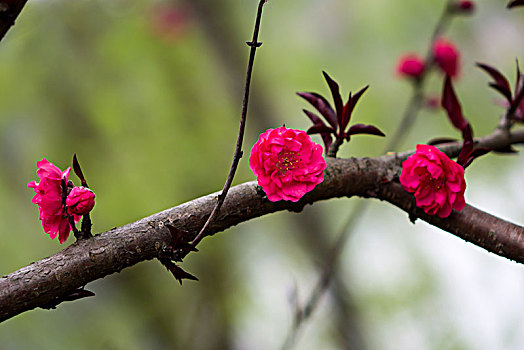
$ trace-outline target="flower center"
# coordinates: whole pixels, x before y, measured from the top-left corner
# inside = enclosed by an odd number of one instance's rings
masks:
[[[429,175],[428,175],[426,179],[427,184],[436,191],[439,190],[443,187],[444,183],[444,178],[442,177],[438,178],[434,178]]]
[[[292,170],[297,168],[298,166],[300,154],[296,152],[284,150],[277,155],[278,159],[276,166],[280,173],[280,174],[284,175],[288,170]]]

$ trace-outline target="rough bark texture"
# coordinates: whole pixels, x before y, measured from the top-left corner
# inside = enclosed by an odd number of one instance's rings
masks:
[[[142,261],[157,258],[170,243],[171,237],[165,225],[169,223],[182,231],[186,241],[192,240],[206,220],[216,201],[217,192],[194,200],[85,240],[80,241],[50,257],[34,263],[0,279],[0,322],[22,312],[53,303],[58,298],[90,282]],[[300,211],[305,205],[330,198],[358,196],[376,198],[392,203],[411,215],[454,234],[491,252],[524,264],[524,229],[469,206],[445,219],[428,215],[414,206],[414,197],[403,190],[396,180],[400,170],[401,163],[410,153],[406,152],[374,158],[329,159],[324,182],[297,203],[283,201],[270,203],[254,181],[235,186],[231,189],[219,215],[209,226],[209,233],[213,234],[250,219],[281,210]],[[511,135],[497,131],[479,142],[479,146],[501,147],[508,144],[524,142],[524,130],[518,130]],[[459,144],[451,143],[440,147],[449,154],[456,155],[459,150]]]

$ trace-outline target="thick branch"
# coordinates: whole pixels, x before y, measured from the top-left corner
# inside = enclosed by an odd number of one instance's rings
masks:
[[[12,25],[14,25],[16,19],[19,15],[28,0],[0,0],[0,40],[2,40],[5,35]]]
[[[451,233],[467,241],[498,255],[514,260],[524,264],[524,228],[503,220],[469,205],[459,212],[454,211],[448,218],[444,219],[426,214],[421,209],[416,207],[414,198],[402,188],[400,184],[396,182],[392,182],[382,188],[380,198],[393,204],[410,214],[412,218],[419,218],[433,225]]]
[[[57,254],[16,271],[0,279],[0,322],[25,311],[49,304],[79,287],[142,261],[157,258],[172,240],[165,224],[169,223],[181,230],[185,236],[185,241],[192,241],[215,205],[217,192],[177,206],[138,221],[73,244]],[[445,219],[427,215],[414,207],[413,197],[402,190],[399,184],[394,181],[400,170],[401,163],[410,152],[372,158],[329,159],[324,182],[298,202],[270,202],[254,181],[232,187],[221,212],[208,228],[210,234],[222,231],[236,224],[267,214],[283,210],[300,211],[305,205],[330,198],[358,196],[378,198],[389,202],[417,217],[458,236],[489,251],[524,264],[524,229],[469,206]],[[480,140],[479,146],[499,148],[509,144],[524,142],[524,130],[518,130],[511,135],[498,131]],[[460,146],[455,142],[440,147],[450,155],[457,155]]]

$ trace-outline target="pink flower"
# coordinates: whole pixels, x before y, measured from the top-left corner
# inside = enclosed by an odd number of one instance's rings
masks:
[[[414,193],[417,206],[423,208],[426,213],[432,215],[436,214],[440,217],[444,218],[449,216],[453,208],[459,211],[465,207],[464,193],[466,188],[466,183],[464,177],[464,169],[445,154],[433,146],[419,144],[416,148],[416,152],[405,160],[402,165],[402,172],[400,176],[400,180],[401,184],[406,191]]]
[[[399,75],[408,77],[419,78],[423,74],[425,67],[423,58],[416,54],[406,54],[408,55],[401,56],[397,64],[396,71]]]
[[[460,54],[455,45],[451,42],[445,39],[440,39],[436,40],[433,46],[433,56],[434,60],[438,65],[442,71],[449,75],[449,76],[454,77],[458,75],[459,58]]]
[[[259,139],[252,148],[249,161],[250,167],[257,178],[258,184],[262,187],[270,201],[288,200],[295,203],[308,192],[324,180],[323,172],[326,168],[326,163],[322,155],[323,147],[311,141],[310,137],[304,131],[281,127],[274,129],[269,129],[264,133],[260,135]]]
[[[68,237],[71,229],[66,213],[64,203],[63,189],[62,182],[66,185],[65,191],[71,185],[68,178],[71,168],[69,167],[63,172],[53,164],[48,162],[45,158],[37,163],[37,174],[41,181],[38,183],[34,181],[28,182],[28,187],[33,188],[36,193],[31,201],[39,206],[39,217],[45,232],[53,239],[58,235],[60,243],[64,243]],[[79,220],[80,216],[74,216],[75,222]]]
[[[80,215],[84,215],[90,212],[93,208],[95,203],[94,199],[95,195],[91,190],[85,187],[79,186],[73,188],[67,197],[66,202],[66,208],[70,214]]]

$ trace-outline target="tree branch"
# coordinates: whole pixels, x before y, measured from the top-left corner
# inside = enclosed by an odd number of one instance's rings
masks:
[[[7,32],[14,24],[16,19],[19,15],[28,0],[0,0],[0,41],[2,40]]]
[[[22,312],[46,305],[88,283],[143,261],[158,258],[171,243],[171,235],[165,225],[170,223],[182,232],[185,241],[192,241],[215,205],[217,192],[185,203],[124,226],[116,228],[86,240],[79,241],[52,256],[0,278],[0,322]],[[500,256],[524,263],[524,229],[467,205],[463,211],[454,213],[446,219],[428,215],[415,207],[414,197],[403,190],[395,180],[400,170],[401,163],[412,152],[406,152],[371,158],[329,159],[324,182],[296,203],[284,201],[270,202],[254,181],[232,187],[220,213],[208,228],[210,234],[222,231],[232,226],[256,217],[283,210],[299,212],[305,205],[330,198],[357,196],[380,199],[391,203],[410,214],[430,223]],[[524,129],[509,133],[499,130],[477,141],[479,147],[501,148],[508,144],[524,143]],[[457,156],[461,143],[450,143],[440,146],[449,156]]]

